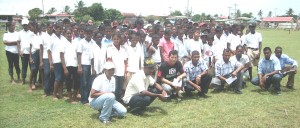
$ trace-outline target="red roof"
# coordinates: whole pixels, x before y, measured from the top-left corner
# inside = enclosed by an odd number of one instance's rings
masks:
[[[294,18],[292,17],[266,17],[265,19],[264,17],[262,21],[267,22],[289,22]]]
[[[133,13],[124,13],[123,11],[122,15],[125,17],[135,17],[137,16]]]

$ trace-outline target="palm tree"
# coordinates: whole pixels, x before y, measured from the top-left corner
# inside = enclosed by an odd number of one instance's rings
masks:
[[[81,10],[85,5],[85,3],[81,0],[78,2],[78,0],[76,5],[75,3],[75,8],[79,10],[80,12]]]
[[[66,5],[64,8],[64,12],[70,14],[71,14],[71,10],[70,6]]]
[[[241,11],[238,9],[236,13],[236,18],[241,17]]]
[[[51,7],[47,13],[48,14],[52,14],[57,11],[53,6],[52,9]]]
[[[262,10],[259,10],[258,15],[261,19],[263,14]]]
[[[292,8],[291,8],[290,8],[286,11],[286,15],[291,16],[295,14],[293,14],[294,12]]]
[[[272,11],[269,11],[268,16],[268,17],[272,17]]]

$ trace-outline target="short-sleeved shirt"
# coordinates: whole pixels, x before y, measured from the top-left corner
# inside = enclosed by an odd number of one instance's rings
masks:
[[[89,41],[89,42],[85,39],[83,39],[79,41],[78,44],[77,52],[81,53],[81,64],[84,65],[91,65],[91,61],[93,58],[93,47],[95,46],[95,42],[92,40]]]
[[[235,50],[237,46],[242,44],[241,39],[239,35],[229,34],[229,35],[226,42],[230,44],[230,49]]]
[[[189,43],[190,47],[189,50],[191,55],[192,53],[192,52],[196,50],[197,51],[201,54],[199,55],[202,56],[203,44],[201,39],[200,39],[197,41],[196,41],[192,39],[191,41],[190,39],[190,45]]]
[[[230,58],[226,64],[223,58],[218,60],[217,61],[215,64],[215,76],[217,77],[221,75],[222,76],[224,76],[231,73],[237,69],[239,67],[243,65],[235,59]]]
[[[47,33],[47,32],[43,32],[41,36],[41,41],[42,39],[41,44],[43,47],[43,59],[48,59],[48,55],[47,48],[48,50],[47,46],[49,45],[51,37],[52,36]]]
[[[281,69],[280,61],[279,60],[276,56],[272,55],[271,55],[269,60],[267,60],[264,58],[263,58],[259,61],[258,68],[258,74],[262,74],[262,75],[270,73],[276,70],[280,71]]]
[[[234,59],[244,65],[247,63],[249,63],[249,57],[247,55],[243,54],[242,55],[241,57],[238,61],[236,55],[231,57],[231,59]]]
[[[24,54],[29,54],[30,48],[31,35],[33,35],[33,32],[29,31],[31,30],[25,31],[26,30],[21,30],[19,33],[19,38],[20,42],[21,52]]]
[[[49,45],[47,48],[47,49],[51,51],[52,56],[53,64],[56,63],[61,63],[60,53],[62,50],[65,39],[66,41],[65,37],[64,37],[60,35],[60,38],[58,37],[54,34],[52,34]]]
[[[106,48],[114,43],[113,42],[111,39],[106,39],[108,38],[104,37],[101,42],[101,44],[103,48]]]
[[[281,68],[281,69],[285,68],[286,64],[291,65],[298,67],[297,61],[296,61],[288,56],[289,55],[283,54],[282,54],[280,58],[278,58],[280,62]]]
[[[123,99],[124,103],[128,104],[132,96],[140,94],[143,91],[148,89],[148,87],[154,85],[155,81],[150,75],[148,75],[146,76],[143,70],[140,70],[134,74],[130,80],[127,86]]]
[[[98,74],[102,72],[104,63],[105,63],[106,48],[102,46],[101,45],[101,49],[97,44],[94,44],[93,49],[94,66],[94,68],[95,72],[96,70],[96,74]]]
[[[93,89],[100,92],[114,92],[115,90],[115,77],[114,79],[113,75],[109,81],[105,73],[103,74],[102,74],[95,78],[94,82],[93,80],[92,89]],[[89,102],[90,102],[95,98],[91,98],[91,96],[89,96]]]
[[[184,42],[182,41],[178,38],[176,38],[175,42],[174,40],[175,44],[174,49],[178,51],[178,57],[181,58],[185,56],[188,56],[188,53],[184,45]]]
[[[6,33],[4,33],[3,37],[3,41],[9,41],[7,42],[15,41],[19,41],[19,33],[17,32],[12,32],[14,33],[8,32]],[[15,46],[5,46],[5,50],[15,54],[19,53],[18,52],[17,45],[13,45]]]
[[[111,59],[114,64],[116,68],[115,69],[115,75],[118,76],[124,76],[125,70],[125,64],[124,62],[127,58],[127,54],[125,49],[124,46],[120,46],[120,47],[119,51],[115,46],[116,45],[111,45],[109,46],[108,46],[106,54],[106,59]]]
[[[158,73],[158,77],[162,77],[170,81],[173,81],[173,79],[182,74],[183,73],[184,73],[183,67],[181,63],[178,60],[174,65],[170,65],[168,61],[167,62],[163,62],[160,67]]]
[[[143,67],[144,57],[144,52],[141,48],[140,44],[136,44],[136,46],[135,47],[129,46],[127,46],[128,62],[127,67],[127,71],[132,72],[136,72],[138,71],[140,66]]]
[[[256,32],[254,34],[250,33],[247,34],[245,40],[245,44],[248,46],[246,47],[255,48],[259,48],[259,42],[262,42],[262,37],[260,33]]]
[[[174,42],[170,41],[172,40],[169,41],[165,40],[165,38],[161,39],[158,45],[158,46],[162,48],[163,49],[159,49],[163,51],[162,54],[163,58],[164,56],[164,61],[168,61],[169,60],[168,56],[170,51],[172,51],[174,48]]]
[[[69,67],[69,66],[76,67],[78,66],[77,53],[78,42],[74,40],[71,42],[70,42],[67,40],[65,40],[64,43],[64,45],[61,52],[64,53],[64,57],[66,66]]]
[[[41,36],[37,35],[38,34],[35,34],[31,35],[30,41],[31,39],[30,43],[32,47],[31,48],[31,53],[33,54],[38,50],[40,50],[40,45],[42,42]]]
[[[198,75],[207,70],[208,68],[206,64],[205,64],[203,60],[199,60],[196,66],[191,62],[193,61],[189,61],[184,65],[184,69],[186,74],[187,80],[191,80],[192,81],[196,79],[197,75]]]

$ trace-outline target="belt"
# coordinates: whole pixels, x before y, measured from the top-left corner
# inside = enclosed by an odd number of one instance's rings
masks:
[[[248,48],[253,50],[256,51],[258,50],[258,48],[254,48],[248,47]]]

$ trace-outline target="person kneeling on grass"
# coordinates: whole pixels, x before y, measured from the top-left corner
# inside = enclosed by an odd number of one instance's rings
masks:
[[[230,59],[231,53],[232,52],[228,49],[224,49],[223,52],[223,59],[220,59],[216,62],[215,67],[215,76],[216,76],[212,81],[212,83],[218,85],[222,85],[214,90],[217,91],[222,91],[224,88],[225,83],[226,83],[231,87],[233,88],[235,93],[240,94],[242,94],[241,90],[242,84],[242,77],[243,79],[241,72],[240,72],[244,66],[239,62],[235,59]],[[231,79],[230,83],[229,80],[229,79]]]
[[[281,94],[280,83],[282,76],[279,72],[281,69],[280,62],[278,58],[276,56],[272,55],[271,56],[272,52],[270,47],[265,47],[263,50],[264,54],[264,58],[263,58],[259,61],[258,68],[258,77],[252,79],[251,83],[255,85],[259,85],[261,89],[263,89],[268,90],[270,87],[272,83],[276,94]]]
[[[167,95],[167,94],[162,88],[159,84],[155,83],[155,80],[150,76],[154,74],[156,64],[154,60],[150,58],[146,58],[144,61],[144,69],[137,72],[133,75],[126,88],[125,94],[123,98],[124,103],[128,105],[130,108],[130,112],[136,115],[140,115],[146,108],[146,106],[149,106],[155,99],[157,97],[161,100],[165,100]],[[150,86],[148,85],[156,87],[155,88],[149,87]]]
[[[99,120],[105,124],[111,124],[110,117],[114,116],[123,117],[124,117],[127,111],[125,107],[120,103],[116,100],[114,92],[116,81],[115,83],[115,78],[113,77],[115,68],[114,64],[111,62],[106,62],[104,65],[104,73],[95,78],[94,82],[93,82],[90,94],[89,101],[91,107],[101,112],[100,113]]]
[[[205,65],[204,60],[199,60],[200,56],[198,50],[197,52],[196,50],[192,52],[192,60],[186,63],[184,66],[185,71],[187,80],[186,82],[187,82],[186,86],[184,88],[187,95],[190,96],[192,95],[191,91],[197,90],[198,92],[198,96],[202,97],[206,97],[205,93],[207,93],[209,84],[210,84],[212,77],[212,76],[208,74],[208,68],[206,64]]]

